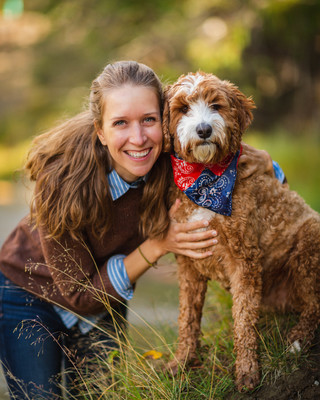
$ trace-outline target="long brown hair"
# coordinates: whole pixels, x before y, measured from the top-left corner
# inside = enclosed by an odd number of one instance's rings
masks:
[[[107,148],[101,144],[96,133],[95,125],[101,128],[104,103],[104,97],[108,90],[128,84],[153,88],[158,97],[160,109],[162,113],[163,96],[161,82],[152,69],[143,64],[132,61],[121,61],[112,64],[108,64],[103,71],[92,83],[88,110],[81,113],[34,139],[25,166],[25,170],[30,179],[36,181],[36,186],[31,207],[31,215],[37,225],[45,225],[49,235],[57,239],[67,230],[74,238],[81,238],[84,228],[90,226],[98,238],[104,235],[110,228],[112,224],[112,209],[113,205],[108,183],[107,175],[112,169],[112,161]],[[150,172],[141,201],[141,228],[144,236],[154,237],[165,231],[168,226],[167,203],[167,184],[170,171],[168,159],[165,154],[161,154]]]

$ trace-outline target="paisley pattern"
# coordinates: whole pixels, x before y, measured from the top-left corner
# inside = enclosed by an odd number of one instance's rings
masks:
[[[192,163],[188,163],[171,155],[171,160],[174,173],[174,179],[176,184],[187,196],[191,200],[196,204],[202,207],[207,208],[219,214],[230,216],[232,211],[232,194],[236,180],[238,160],[241,154],[241,149],[234,155],[230,155],[221,163],[213,165],[207,165]]]

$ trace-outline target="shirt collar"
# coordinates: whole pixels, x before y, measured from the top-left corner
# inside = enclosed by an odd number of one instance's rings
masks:
[[[148,174],[131,183],[129,183],[123,180],[118,174],[114,168],[107,176],[110,191],[113,202],[122,196],[131,188],[138,188],[142,182],[146,182],[148,175]]]

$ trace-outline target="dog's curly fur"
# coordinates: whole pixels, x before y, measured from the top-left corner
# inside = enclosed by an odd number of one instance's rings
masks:
[[[236,353],[236,382],[239,390],[246,388],[253,389],[259,382],[256,323],[261,309],[266,307],[283,311],[292,310],[300,313],[299,323],[289,333],[288,339],[294,349],[300,349],[311,342],[319,322],[320,312],[320,217],[297,194],[268,174],[243,178],[244,166],[239,166],[233,197],[232,216],[223,216],[195,205],[172,183],[172,202],[178,197],[182,203],[175,216],[176,221],[183,222],[205,218],[210,219],[210,227],[218,231],[219,241],[213,250],[213,257],[198,260],[178,255],[180,295],[179,342],[176,358],[168,366],[172,371],[177,370],[179,363],[189,363],[197,358],[202,311],[208,279],[218,280],[233,296],[234,346]],[[242,135],[252,121],[253,101],[240,92],[237,87],[210,74],[200,72],[181,76],[176,83],[167,87],[163,123],[165,152],[174,151],[179,157],[189,162],[217,163],[230,153],[235,153],[240,147]],[[197,135],[196,128],[201,122],[212,125],[212,135],[204,140]]]

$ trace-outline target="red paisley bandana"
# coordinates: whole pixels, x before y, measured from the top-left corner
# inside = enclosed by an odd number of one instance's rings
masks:
[[[194,184],[204,170],[209,170],[217,176],[221,176],[229,166],[233,159],[234,154],[229,154],[226,158],[219,163],[215,164],[190,163],[183,160],[175,157],[171,154],[171,162],[174,174],[174,180],[176,184],[180,190],[184,191],[192,185]],[[239,157],[242,153],[242,147],[241,145]]]

